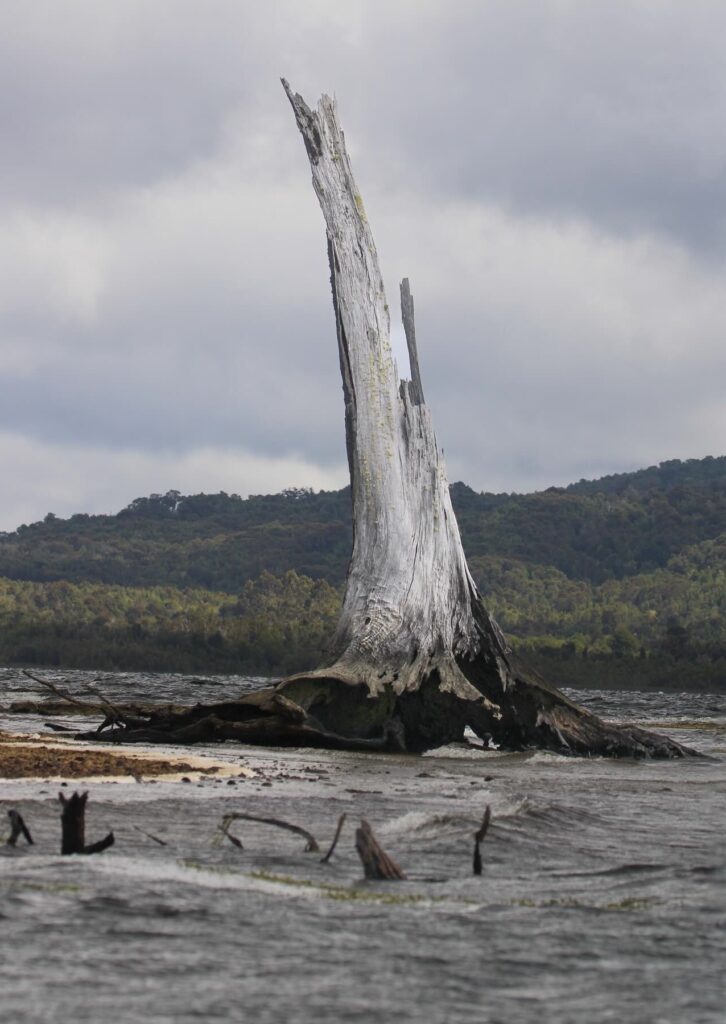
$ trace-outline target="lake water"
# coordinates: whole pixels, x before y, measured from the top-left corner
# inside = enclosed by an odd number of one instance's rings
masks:
[[[2,806],[20,808],[37,841],[35,847],[0,848],[0,976],[4,1019],[20,1022],[178,1022],[248,1020],[255,1022],[395,1021],[583,1024],[600,1021],[705,1024],[726,1021],[723,969],[726,961],[726,698],[719,696],[585,691],[575,698],[607,717],[649,724],[710,755],[708,759],[666,762],[578,760],[545,753],[511,754],[450,746],[422,757],[223,746],[193,749],[257,773],[250,779],[90,784],[87,841],[114,830],[117,844],[98,857],[59,857],[58,781],[0,782]],[[97,683],[110,699],[214,701],[250,688],[252,681],[226,677],[200,682],[169,675],[112,674]],[[244,843],[244,850],[218,839],[221,816],[234,811],[272,816],[303,824],[327,847],[340,813],[349,814],[337,851],[327,866],[295,835],[261,824],[237,822],[232,830]],[[402,883],[364,883],[352,839],[360,817],[367,817],[380,841],[409,877]],[[40,690],[14,670],[0,670],[0,705],[38,695]],[[472,876],[473,834],[488,803],[493,823],[483,845],[484,874]],[[97,673],[42,673],[80,692]],[[0,729],[35,729],[39,720],[0,712]],[[163,847],[138,830],[137,826],[165,841]]]

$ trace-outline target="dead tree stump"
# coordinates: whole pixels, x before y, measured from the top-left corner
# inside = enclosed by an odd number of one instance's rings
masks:
[[[390,881],[395,880],[405,880],[405,875],[398,865],[382,848],[376,839],[368,822],[364,818],[356,832],[355,841],[356,849],[363,865],[365,877],[369,879]]]
[[[109,832],[105,838],[95,843],[89,845],[85,845],[85,811],[89,792],[82,793],[74,792],[70,797],[66,797],[60,792],[59,799],[62,805],[61,819],[62,831],[61,855],[78,854],[90,854],[101,852],[111,846],[115,841],[113,832]]]
[[[283,80],[305,147],[315,190],[325,220],[333,306],[344,395],[346,436],[353,508],[354,539],[341,616],[322,665],[234,702],[149,715],[145,723],[122,715],[108,737],[124,742],[192,743],[231,740],[250,743],[419,752],[463,739],[467,728],[504,749],[542,748],[573,755],[680,757],[692,753],[673,740],[631,726],[606,723],[521,666],[486,606],[468,567],[450,497],[445,465],[423,389],[411,290],[407,278],[401,285],[402,319],[408,347],[411,380],[400,380],[392,355],[390,315],[373,235],[353,173],[334,101],[324,95],[314,110]]]

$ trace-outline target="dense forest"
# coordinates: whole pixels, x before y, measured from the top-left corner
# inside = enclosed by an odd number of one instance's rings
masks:
[[[0,662],[210,672],[284,673],[308,667],[320,658],[337,615],[351,542],[350,497],[347,489],[336,492],[288,491],[273,496],[200,495],[185,497],[177,492],[137,499],[116,515],[76,515],[64,521],[52,516],[0,536]],[[726,457],[663,463],[657,467],[526,495],[477,493],[460,482],[451,487],[452,497],[472,573],[517,651],[552,680],[563,684],[726,689]]]

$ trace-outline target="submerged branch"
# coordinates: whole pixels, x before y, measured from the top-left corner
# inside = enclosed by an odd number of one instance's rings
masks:
[[[480,848],[482,842],[488,830],[491,818],[491,808],[487,804],[481,826],[474,835],[475,844],[473,858],[473,874],[477,876],[482,875],[482,862]]]
[[[67,691],[25,669],[21,669],[22,673],[28,678],[36,682],[49,690],[57,696],[69,703],[94,713],[97,711],[97,706],[74,696]]]
[[[232,813],[225,815],[219,829],[233,842],[241,847],[241,843],[229,834],[229,827],[234,820],[245,820],[275,826],[302,836],[306,841],[305,852],[319,852],[319,846],[315,837],[306,828],[272,817],[259,816],[245,813]]]
[[[330,860],[336,847],[345,821],[347,816],[346,813],[342,813],[339,818],[333,840],[326,854],[321,859],[320,863],[328,863]]]

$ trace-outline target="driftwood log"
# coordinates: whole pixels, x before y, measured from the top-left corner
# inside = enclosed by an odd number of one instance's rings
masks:
[[[314,188],[325,219],[333,303],[345,405],[345,426],[353,505],[354,541],[341,617],[325,663],[315,670],[288,677],[276,686],[228,703],[149,714],[143,722],[115,713],[106,717],[107,735],[123,742],[193,743],[232,739],[245,743],[418,752],[463,738],[467,726],[486,742],[508,749],[541,748],[568,754],[675,758],[690,752],[674,741],[633,727],[607,724],[519,665],[481,597],[468,568],[450,498],[444,462],[424,396],[415,330],[413,297],[407,279],[401,284],[401,308],[410,361],[411,380],[399,380],[390,347],[390,316],[372,233],[352,171],[334,102],[324,95],[314,111],[282,80],[308,154]]]

